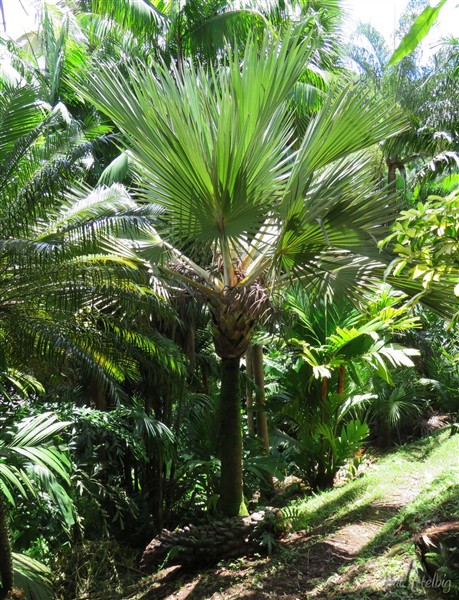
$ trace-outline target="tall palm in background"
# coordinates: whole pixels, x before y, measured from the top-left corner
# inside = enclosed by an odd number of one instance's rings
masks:
[[[336,62],[336,34],[343,15],[339,0],[307,0],[271,1],[245,0],[241,2],[233,2],[226,0],[184,0],[186,2],[149,0],[140,1],[124,0],[115,3],[104,0],[91,0],[89,14],[80,20],[88,32],[97,33],[98,40],[115,41],[121,45],[134,43],[137,52],[142,52],[145,57],[149,54],[168,62],[175,62],[180,73],[186,60],[206,62],[215,60],[227,42],[236,38],[240,41],[247,39],[248,33],[260,40],[267,28],[275,36],[291,22],[308,22],[307,28],[317,37],[316,55],[321,58],[322,66],[330,69]]]
[[[390,52],[387,44],[383,37],[372,25],[366,24],[357,29],[359,43],[350,45],[348,49],[349,58],[356,64],[364,81],[369,85],[377,89],[401,107],[410,123],[410,127],[402,134],[386,141],[381,147],[387,170],[389,183],[394,191],[398,171],[406,184],[408,176],[408,170],[414,166],[416,176],[412,178],[414,184],[436,171],[457,166],[457,112],[454,100],[457,96],[457,89],[452,80],[453,69],[451,64],[446,68],[448,52],[438,53],[434,60],[427,64],[422,64],[419,50],[411,53],[394,66],[390,65]],[[408,9],[401,19],[399,34],[404,34],[416,18],[418,10],[428,4],[423,1],[413,3],[415,11]]]
[[[298,151],[291,150],[296,138],[287,99],[315,51],[310,39],[298,34],[288,34],[278,43],[265,37],[262,47],[248,43],[242,56],[236,48],[228,51],[227,59],[214,69],[186,66],[182,73],[153,64],[136,63],[119,66],[110,63],[94,69],[87,78],[75,78],[74,88],[114,121],[123,133],[137,165],[144,202],[158,207],[159,213],[151,239],[152,261],[164,279],[183,287],[207,304],[212,315],[214,344],[222,365],[220,450],[222,463],[221,502],[225,514],[238,514],[244,507],[242,492],[239,363],[257,326],[269,316],[271,292],[294,277],[327,293],[371,290],[376,272],[382,275],[384,261],[375,243],[386,235],[393,216],[390,197],[376,183],[370,159],[361,150],[400,132],[408,126],[399,111],[374,95],[352,86],[330,91],[319,114],[311,119],[306,131],[297,144]]]
[[[152,276],[134,256],[127,241],[134,233],[135,227],[145,219],[145,209],[139,209],[121,186],[97,189],[91,193],[84,185],[87,164],[91,162],[92,146],[79,129],[65,123],[59,110],[52,110],[44,105],[36,89],[30,86],[12,87],[5,85],[0,94],[0,269],[0,330],[2,338],[2,370],[10,383],[18,370],[29,376],[40,361],[48,360],[60,367],[71,361],[90,372],[95,383],[115,394],[120,392],[120,385],[129,374],[136,378],[136,361],[129,355],[128,348],[142,348],[152,360],[173,364],[174,356],[169,345],[162,349],[159,337],[154,341],[140,331],[128,331],[125,320],[130,310],[151,312],[153,305],[166,317],[170,312],[161,296],[151,288]]]

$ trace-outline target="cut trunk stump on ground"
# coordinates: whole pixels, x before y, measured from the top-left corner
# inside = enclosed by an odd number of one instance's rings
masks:
[[[156,537],[150,543],[146,548],[141,559],[141,568],[146,572],[153,572],[165,564],[170,565],[181,565],[189,568],[193,568],[217,563],[221,560],[249,555],[258,552],[267,552],[269,541],[273,542],[285,532],[286,524],[279,509],[270,508],[254,513],[247,517],[234,517],[203,525],[192,525],[172,531],[164,530]]]
[[[430,579],[437,577],[437,573],[440,565],[446,567],[455,573],[459,573],[459,521],[452,521],[438,524],[427,529],[416,536],[415,541],[416,550],[425,575]]]

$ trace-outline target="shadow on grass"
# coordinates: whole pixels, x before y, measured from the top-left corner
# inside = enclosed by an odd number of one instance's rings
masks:
[[[387,553],[395,555],[400,552],[400,565],[406,564],[407,577],[409,573],[408,564],[415,559],[414,547],[412,543],[413,535],[419,532],[431,523],[450,520],[459,518],[459,484],[451,484],[451,474],[447,473],[439,477],[411,503],[397,512],[386,524],[383,528],[359,553],[359,562],[347,570],[342,568],[339,580],[340,594],[336,595],[336,583],[331,582],[321,587],[318,597],[339,598],[425,598],[425,591],[416,579],[407,582],[404,577],[399,578],[383,577],[389,561],[384,558],[373,574],[373,581],[363,586],[357,582],[367,571],[367,560],[381,558]],[[392,593],[386,585],[393,585]]]
[[[332,526],[334,522],[341,521],[348,518],[348,513],[356,511],[353,505],[367,492],[368,482],[364,477],[353,482],[342,488],[333,490],[333,497],[316,508],[310,507],[306,505],[305,508],[297,507],[304,513],[294,519],[294,528],[311,530],[319,527]],[[349,510],[343,513],[343,507],[349,504]],[[362,505],[358,508],[360,509],[365,505]]]
[[[446,474],[441,476],[434,480],[429,488],[423,492],[412,502],[397,512],[386,524],[380,533],[376,535],[374,539],[362,549],[361,556],[374,556],[377,551],[390,547],[397,543],[400,543],[434,522],[459,519],[459,484],[451,482],[450,475]]]
[[[416,461],[427,461],[429,458],[449,436],[450,426],[440,429],[425,437],[403,445],[396,447],[387,453],[385,456],[389,457],[395,454],[402,458],[415,460]]]

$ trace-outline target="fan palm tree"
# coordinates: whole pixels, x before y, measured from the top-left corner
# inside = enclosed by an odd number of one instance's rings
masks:
[[[143,202],[159,207],[154,231],[150,235],[150,256],[158,273],[174,286],[181,286],[209,305],[215,350],[221,361],[220,451],[221,455],[221,508],[228,516],[243,512],[241,408],[239,365],[256,328],[268,318],[270,310],[270,292],[294,278],[323,291],[364,295],[371,291],[375,275],[382,277],[385,259],[377,249],[377,240],[386,236],[395,214],[391,197],[379,187],[364,149],[405,130],[408,125],[398,109],[360,87],[346,85],[330,91],[319,113],[313,117],[298,144],[287,99],[315,50],[309,39],[296,32],[287,34],[278,42],[265,37],[261,46],[248,42],[242,55],[235,46],[216,68],[185,66],[182,74],[158,64],[102,64],[72,82],[75,91],[94,104],[117,124],[137,165]],[[144,259],[150,258],[148,249],[142,248]]]

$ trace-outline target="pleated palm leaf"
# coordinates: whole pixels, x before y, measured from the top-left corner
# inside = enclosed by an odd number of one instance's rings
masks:
[[[262,47],[248,42],[242,56],[236,49],[228,50],[227,58],[215,69],[187,66],[181,75],[156,64],[105,64],[73,82],[74,89],[116,122],[137,164],[145,202],[161,209],[152,243],[153,257],[165,280],[183,286],[207,303],[212,314],[215,349],[222,363],[220,448],[222,465],[221,506],[228,516],[244,510],[242,487],[239,364],[256,327],[270,314],[269,292],[295,278],[322,291],[364,295],[372,290],[375,276],[383,276],[384,261],[376,242],[387,234],[395,213],[391,197],[375,182],[371,162],[363,150],[405,130],[407,123],[396,107],[357,86],[346,86],[330,91],[319,113],[310,122],[296,152],[292,148],[296,138],[287,98],[310,60],[315,47],[299,33],[289,33],[280,41],[264,40]],[[163,250],[162,264],[158,265],[157,250]]]

